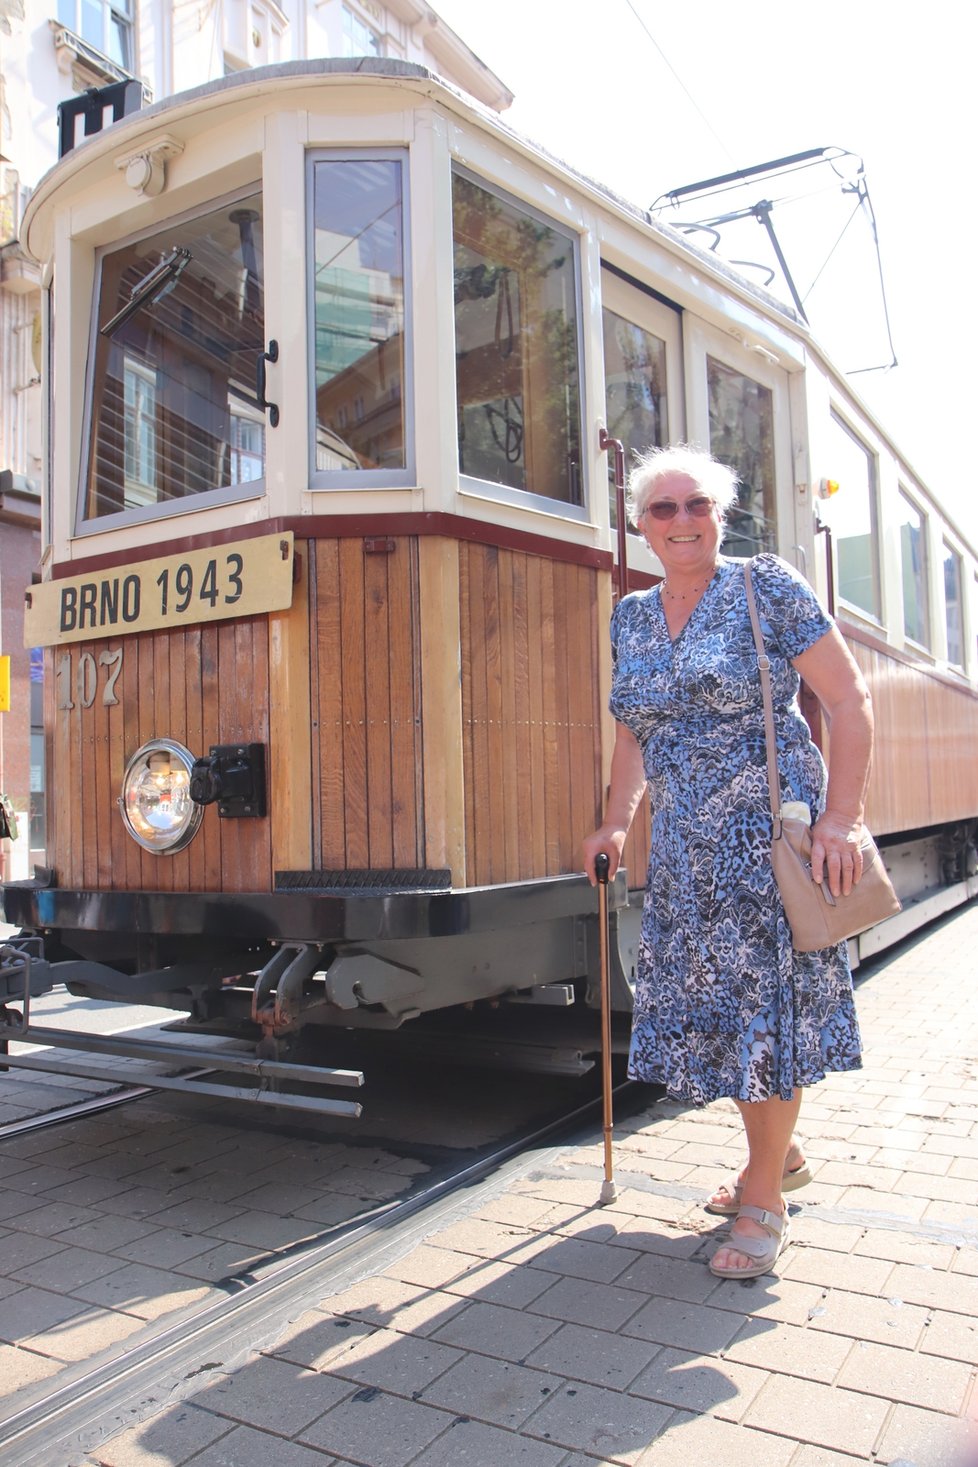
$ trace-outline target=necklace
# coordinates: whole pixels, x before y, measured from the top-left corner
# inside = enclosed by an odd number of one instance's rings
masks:
[[[706,589],[716,574],[716,567],[706,582],[692,586],[687,593],[678,593],[672,590],[665,580],[659,584],[660,594],[668,596],[671,600],[684,601]]]

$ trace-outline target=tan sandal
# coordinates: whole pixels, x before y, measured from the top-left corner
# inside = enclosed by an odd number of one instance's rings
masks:
[[[716,1191],[726,1191],[730,1200],[726,1202],[715,1202],[708,1200],[704,1205],[704,1210],[714,1215],[733,1216],[741,1211],[743,1188],[735,1173],[720,1183]],[[788,1192],[800,1189],[812,1181],[812,1173],[806,1161],[793,1170],[785,1169],[782,1180],[782,1192]]]
[[[711,1258],[709,1269],[716,1277],[727,1279],[750,1279],[770,1272],[789,1240],[790,1227],[787,1208],[780,1214],[745,1203],[740,1209],[738,1215],[747,1217],[759,1223],[771,1237],[767,1238],[731,1234],[720,1246],[717,1252],[725,1248],[733,1249],[748,1256],[755,1261],[744,1267],[717,1267]]]

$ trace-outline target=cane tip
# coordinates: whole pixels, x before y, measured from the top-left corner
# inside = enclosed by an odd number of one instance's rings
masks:
[[[599,1205],[604,1206],[609,1204],[617,1199],[618,1195],[618,1190],[614,1181],[605,1181],[602,1185],[599,1197]]]

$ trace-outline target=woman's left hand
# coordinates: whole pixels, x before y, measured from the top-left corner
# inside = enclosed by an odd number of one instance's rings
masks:
[[[860,820],[852,821],[828,809],[815,823],[812,829],[812,877],[817,883],[826,880],[833,896],[848,895],[861,878],[863,866],[861,843],[864,833],[864,826]]]

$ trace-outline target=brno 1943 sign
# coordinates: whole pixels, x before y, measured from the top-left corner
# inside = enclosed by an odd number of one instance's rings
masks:
[[[293,593],[294,536],[291,531],[196,550],[33,585],[26,595],[24,638],[26,647],[49,646],[265,613],[290,607]]]

